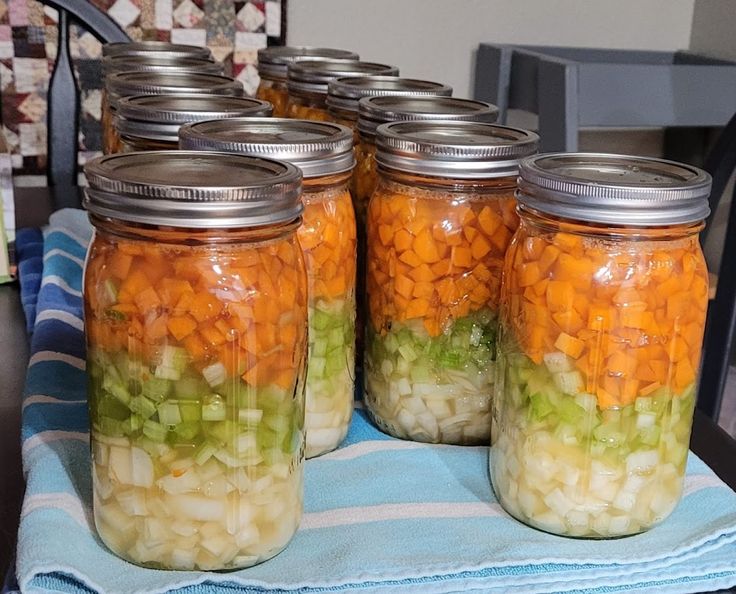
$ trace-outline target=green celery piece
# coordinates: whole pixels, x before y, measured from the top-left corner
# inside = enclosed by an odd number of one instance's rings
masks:
[[[197,445],[191,442],[193,442],[199,433],[200,429],[199,423],[195,422],[181,422],[174,427],[173,431],[169,432],[169,436],[173,439],[174,442],[180,445],[184,443],[190,443],[193,445]]]
[[[217,394],[209,394],[202,399],[202,421],[224,421],[227,415],[227,413],[224,400]]]
[[[575,402],[574,397],[562,397],[557,408],[557,412],[563,422],[573,425],[582,421],[585,414],[585,410]]]
[[[106,374],[102,386],[103,390],[111,394],[123,403],[127,405],[130,402],[131,396],[127,389],[119,380],[117,381],[113,378],[112,374]]]
[[[182,422],[182,419],[178,403],[171,401],[165,401],[158,405],[158,416],[160,424],[167,426],[175,426]]]
[[[318,331],[323,331],[330,327],[331,316],[328,314],[318,309],[314,309],[310,314],[310,323],[311,327]]]
[[[661,434],[661,430],[659,426],[655,425],[650,427],[646,427],[640,430],[639,437],[642,443],[648,446],[655,446],[659,444]]]
[[[319,336],[313,331],[310,335],[310,366],[313,359],[319,357],[324,357],[327,352],[327,341],[320,336]]]
[[[593,436],[598,442],[611,448],[617,448],[622,446],[626,440],[626,435],[619,430],[619,423],[613,422],[611,423],[604,423],[596,427],[593,431]]]
[[[99,416],[96,420],[96,430],[100,432],[100,433],[109,437],[121,437],[125,435],[124,422],[119,420],[104,416]]]
[[[257,432],[257,443],[260,451],[271,448],[280,448],[279,439],[279,435],[274,431],[261,424]]]
[[[170,394],[172,386],[172,382],[166,379],[151,376],[150,378],[142,382],[141,389],[142,394],[147,397],[156,402],[159,402],[165,399]]]
[[[140,430],[143,425],[145,419],[141,415],[133,414],[129,418],[122,422],[122,428],[126,435],[130,435]]]
[[[108,302],[113,304],[117,302],[118,290],[115,284],[111,279],[107,279],[103,285],[104,289]]]
[[[164,442],[166,438],[167,430],[165,426],[148,418],[143,424],[142,428],[144,435],[153,441],[160,443]]]
[[[208,436],[210,437],[221,446],[229,445],[240,432],[240,429],[237,424],[229,420],[207,423],[205,430]]]
[[[548,396],[543,393],[538,392],[531,395],[530,398],[531,405],[529,410],[533,421],[538,421],[544,418],[554,412],[555,408],[549,399]]]
[[[138,414],[145,419],[147,419],[154,415],[156,411],[156,407],[153,402],[144,396],[135,396],[130,400],[129,407],[131,411]]]
[[[173,390],[176,397],[180,399],[196,400],[209,391],[209,387],[205,387],[202,381],[191,377],[182,377],[181,379],[173,383]]]
[[[197,422],[201,420],[201,404],[197,401],[188,401],[184,400],[179,402],[179,406],[182,422]]]
[[[101,415],[109,417],[113,419],[122,421],[128,417],[130,413],[130,409],[122,402],[118,399],[108,394],[103,392],[96,398],[91,399],[96,402],[96,415]],[[97,390],[92,390],[92,393],[98,393]]]
[[[194,459],[196,464],[201,465],[205,464],[214,454],[218,450],[217,446],[208,441],[203,441],[197,448],[194,455]]]

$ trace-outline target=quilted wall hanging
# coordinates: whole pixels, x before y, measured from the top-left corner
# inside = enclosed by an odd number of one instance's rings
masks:
[[[78,0],[92,2],[122,27],[133,40],[158,40],[208,46],[217,60],[226,62],[226,70],[243,83],[247,93],[254,93],[259,81],[256,66],[258,49],[267,45],[283,44],[285,34],[286,0]],[[45,184],[46,154],[46,116],[48,84],[56,53],[57,34],[57,12],[36,0],[0,0],[0,119],[3,133],[11,152],[14,175],[17,183]],[[101,44],[81,27],[73,25],[70,44],[81,95],[79,164],[100,152]]]

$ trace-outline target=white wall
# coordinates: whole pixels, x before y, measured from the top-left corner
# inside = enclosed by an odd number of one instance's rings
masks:
[[[289,0],[287,44],[341,47],[357,51],[363,59],[393,64],[399,67],[402,75],[437,80],[452,85],[456,96],[471,96],[475,52],[480,42],[648,49],[679,49],[688,47],[689,42],[694,0]]]

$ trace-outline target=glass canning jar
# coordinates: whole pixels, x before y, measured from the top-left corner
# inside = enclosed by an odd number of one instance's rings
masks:
[[[102,45],[102,53],[103,57],[123,55],[134,56],[157,54],[163,52],[178,57],[194,57],[199,58],[212,59],[211,51],[206,47],[193,45],[172,43],[161,41],[140,41],[138,42],[117,42],[107,43]]]
[[[303,174],[304,221],[297,234],[305,257],[309,287],[309,347],[306,395],[306,454],[308,458],[335,449],[346,436],[352,414],[355,382],[355,289],[356,245],[355,220],[347,184],[354,162],[351,130],[337,124],[287,119],[250,119],[241,119],[204,122],[183,127],[180,132],[182,149],[226,151],[272,157],[287,161],[299,167]]]
[[[114,120],[117,104],[121,98],[140,95],[186,94],[236,96],[243,96],[243,87],[239,81],[225,76],[193,72],[184,70],[175,72],[144,71],[140,72],[119,72],[107,76],[105,82],[105,97],[103,102],[101,119],[103,143],[103,152],[110,155],[121,151],[120,139],[115,129]]]
[[[199,121],[240,117],[266,117],[272,114],[272,106],[267,102],[252,98],[209,95],[141,95],[123,98],[119,101],[114,123],[121,142],[123,152],[142,150],[177,149],[179,145],[179,128],[184,124]]]
[[[330,121],[326,100],[328,91],[328,83],[332,80],[343,77],[373,75],[398,76],[399,72],[397,67],[387,65],[355,60],[303,60],[289,64],[287,71],[287,86],[288,92],[287,117],[319,121]]]
[[[171,54],[166,52],[156,52],[139,55],[128,55],[122,54],[104,57],[102,61],[102,69],[103,81],[108,75],[121,72],[135,71],[139,72],[146,71],[175,72],[179,71],[200,72],[207,74],[224,74],[224,65],[211,59],[186,56],[182,57],[175,53]]]
[[[377,128],[378,185],[370,201],[367,216],[367,313],[364,362],[365,402],[370,415],[381,429],[399,438],[428,442],[455,444],[487,444],[490,438],[492,393],[495,379],[495,340],[497,331],[499,291],[505,253],[518,222],[514,197],[519,159],[536,152],[538,136],[520,129],[476,122],[398,122]]]
[[[382,96],[452,96],[452,90],[450,86],[440,83],[422,80],[402,78],[394,76],[372,75],[374,76],[344,77],[333,80],[328,83],[328,95],[326,101],[331,120],[354,130],[356,145],[359,139],[357,127],[358,117],[358,102],[362,97]]]
[[[274,106],[274,117],[285,117],[288,97],[287,84],[287,70],[288,64],[301,60],[318,59],[338,59],[359,60],[359,55],[351,51],[339,49],[297,46],[274,46],[258,49],[258,72],[260,79],[259,87],[256,93],[257,98],[268,101]]]
[[[298,526],[302,511],[303,407],[307,320],[306,271],[295,231],[301,223],[300,174],[295,167],[281,162],[231,155],[162,151],[110,155],[92,160],[84,169],[89,183],[84,202],[96,231],[85,266],[84,293],[92,457],[93,510],[96,528],[103,542],[119,557],[147,567],[188,570],[217,570],[247,567],[272,557],[286,546]]]
[[[490,471],[495,494],[504,508],[520,521],[554,534],[605,539],[642,532],[671,514],[682,493],[708,299],[708,277],[698,238],[708,212],[709,175],[693,167],[651,158],[580,153],[538,155],[522,162],[518,193],[520,225],[507,255],[502,292],[496,391],[494,400]]]

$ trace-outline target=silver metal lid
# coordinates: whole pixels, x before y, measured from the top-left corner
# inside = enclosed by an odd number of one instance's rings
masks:
[[[85,192],[84,207],[95,215],[137,223],[188,228],[216,228],[251,227],[283,223],[294,220],[302,213],[301,192],[301,173],[294,165],[273,160],[225,153],[207,153],[172,150],[123,153],[99,157],[88,162],[84,169],[89,185]]]
[[[314,93],[327,95],[328,83],[332,80],[344,77],[354,77],[370,75],[377,75],[398,76],[399,72],[398,68],[389,65],[353,60],[309,60],[296,61],[288,65],[287,73],[287,86],[289,93]]]
[[[422,80],[378,75],[380,76],[346,77],[333,80],[328,83],[328,92],[327,103],[328,107],[358,113],[358,99],[373,96],[451,96],[453,91],[451,87],[446,84]]]
[[[385,124],[378,126],[376,140],[376,161],[379,166],[411,173],[456,179],[483,179],[514,176],[518,174],[520,159],[536,153],[539,139],[535,133],[521,129],[486,123],[458,121],[408,121]]]
[[[146,72],[123,72],[109,75],[106,80],[106,87],[111,104],[115,107],[119,98],[136,95],[179,94],[202,94],[236,96],[243,96],[243,85],[238,81],[228,77],[217,75],[187,72],[176,73]]]
[[[353,136],[352,129],[333,123],[281,118],[239,118],[226,120],[216,120],[189,124],[180,128],[180,148],[190,150],[222,151],[261,156],[290,162],[300,168],[305,178],[313,178],[350,171],[354,167]]]
[[[179,129],[183,124],[207,120],[241,117],[269,117],[274,109],[268,102],[252,98],[244,97],[209,95],[139,95],[120,99],[118,103],[115,118],[115,127],[121,135],[177,143]]]
[[[259,75],[286,81],[288,64],[302,60],[327,59],[340,59],[359,60],[359,55],[354,52],[340,49],[298,46],[274,46],[258,49],[258,67]]]
[[[693,223],[704,220],[709,214],[708,198],[711,188],[711,176],[704,171],[692,166],[655,158],[593,153],[551,153],[529,157],[521,162],[517,197],[521,205],[540,212],[567,219],[624,226],[666,226]]]
[[[376,128],[381,124],[398,121],[437,120],[495,122],[498,116],[498,108],[490,103],[475,100],[447,97],[378,96],[380,97],[366,97],[359,100],[359,108],[358,131],[365,137],[372,138],[375,134]]]
[[[103,44],[102,49],[103,56],[129,55],[149,55],[153,53],[162,52],[180,56],[191,56],[207,58],[211,58],[211,51],[206,47],[192,45],[171,43],[160,41],[142,41],[138,42],[115,42]]]
[[[102,61],[102,68],[103,76],[118,72],[137,71],[182,72],[201,72],[213,74],[222,74],[224,67],[222,63],[215,62],[210,59],[187,56],[171,55],[166,52],[158,52],[145,55],[128,56],[123,54],[104,57]]]

